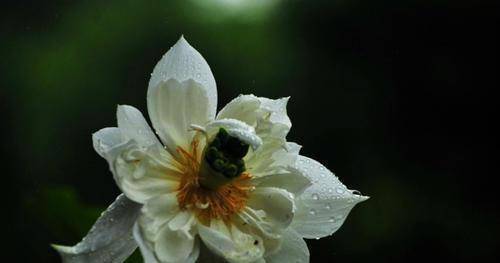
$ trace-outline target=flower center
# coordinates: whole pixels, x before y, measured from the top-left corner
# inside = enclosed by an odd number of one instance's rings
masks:
[[[232,216],[244,208],[250,192],[253,188],[250,180],[252,176],[246,170],[243,158],[246,154],[248,150],[248,144],[241,142],[237,137],[230,136],[222,127],[212,141],[206,145],[204,152],[200,153],[198,148],[200,144],[196,138],[191,142],[191,149],[188,151],[179,146],[177,150],[181,158],[179,167],[183,174],[180,183],[177,195],[178,202],[181,209],[187,209],[193,211],[201,221],[207,223],[212,219],[221,219],[228,222]]]

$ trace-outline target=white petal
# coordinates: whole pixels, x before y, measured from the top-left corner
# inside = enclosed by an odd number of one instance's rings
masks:
[[[104,128],[96,132],[92,136],[94,149],[101,157],[106,158],[111,149],[123,143],[124,143],[120,129],[116,127],[111,127],[107,128]]]
[[[252,175],[256,177],[261,177],[269,175],[289,172],[290,168],[294,169],[296,160],[299,154],[300,146],[294,143],[288,142],[283,143],[283,141],[279,139],[274,139],[267,138],[261,148],[254,152],[250,152],[245,158],[245,162]]]
[[[293,169],[290,169],[289,172],[275,174],[271,174],[266,176],[256,177],[252,178],[252,184],[257,187],[275,187],[284,189],[291,193],[295,195],[301,194],[305,189],[311,185],[311,181],[301,173]]]
[[[195,217],[193,213],[185,211],[180,211],[182,212],[177,213],[175,217],[168,223],[168,227],[173,231],[177,231],[179,234],[183,234],[188,238],[193,238],[192,233],[192,226],[196,223],[195,221]]]
[[[192,129],[191,125],[203,126],[214,118],[210,112],[210,102],[206,88],[200,84],[191,79],[180,82],[176,79],[169,79],[158,83],[155,88],[148,91],[148,110],[153,125],[160,137],[171,154],[177,155],[176,147],[179,146],[185,149],[189,146],[191,140],[195,133]]]
[[[306,243],[299,234],[298,234],[293,230],[290,229],[283,233],[283,242],[280,250],[276,253],[269,256],[265,258],[267,263],[286,263],[290,262],[303,263],[308,263],[310,254]]]
[[[118,152],[114,160],[109,161],[116,182],[119,188],[126,194],[128,198],[140,203],[145,203],[149,198],[164,194],[167,194],[176,190],[178,186],[181,174],[173,164],[173,159],[164,149],[154,146],[147,148],[138,146],[133,140],[128,143],[112,150]]]
[[[187,238],[182,234],[175,231],[171,231],[166,223],[160,231],[156,232],[152,240],[151,236],[147,237],[147,232],[142,228],[150,226],[141,223],[143,218],[142,216],[135,225],[133,230],[134,237],[138,244],[142,254],[144,262],[148,263],[167,262],[174,262],[193,263],[197,261],[200,253],[200,247],[198,239],[191,239]]]
[[[210,122],[205,128],[207,133],[211,136],[218,132],[219,128],[223,128],[227,131],[229,135],[236,137],[242,141],[250,145],[254,151],[262,145],[262,140],[255,132],[254,128],[243,122],[235,119],[221,119]]]
[[[218,220],[212,220],[210,227],[207,227],[202,224],[198,224],[198,231],[201,238],[205,245],[214,253],[224,258],[229,262],[254,262],[262,258],[264,251],[262,239],[260,237],[251,235],[243,232],[233,225],[228,227],[226,224]]]
[[[289,192],[283,189],[271,187],[259,187],[254,191],[253,191],[248,201],[247,206],[255,210],[262,210],[266,215],[260,218],[271,227],[273,232],[279,233],[291,223],[294,215],[295,209],[293,198],[293,195]]]
[[[135,108],[131,106],[125,105],[121,105],[117,107],[117,116],[118,126],[120,129],[124,142],[132,139],[136,141],[139,145],[143,146],[147,146],[160,143],[154,134],[140,111]]]
[[[240,95],[225,106],[218,114],[217,119],[231,118],[241,120],[254,127],[260,137],[265,137],[270,136],[283,139],[286,135],[291,127],[291,123],[286,111],[286,106],[289,98],[282,98],[275,100],[262,97],[257,97],[253,95]]]
[[[156,65],[151,76],[148,87],[148,97],[154,93],[160,83],[170,79],[174,79],[180,82],[191,79],[201,84],[206,91],[208,99],[208,104],[207,111],[212,120],[216,114],[217,100],[217,91],[215,79],[208,64],[199,52],[195,49],[181,36],[177,43],[173,46],[169,50]]]
[[[179,231],[172,231],[169,227],[165,225],[160,231],[158,235],[158,239],[155,241],[154,246],[155,254],[158,259],[163,262],[183,262],[188,259],[195,249],[194,244],[195,238],[189,238],[185,235]]]
[[[180,144],[184,143],[182,138],[188,127],[180,125],[183,123],[171,122],[179,118],[194,122],[187,124],[205,124],[206,121],[214,119],[217,105],[217,92],[215,80],[208,65],[202,56],[181,37],[177,43],[167,52],[154,68],[148,87],[147,102],[148,100],[148,110],[153,126],[159,134],[160,137],[172,153],[175,153],[175,149],[176,143]],[[172,83],[167,83],[171,80],[184,84],[181,86],[196,86],[196,88],[190,88],[189,91],[178,89],[186,87],[172,87]],[[193,118],[188,114],[201,115]],[[182,135],[179,139],[179,129]],[[174,115],[183,115],[178,118]],[[176,142],[177,138],[182,141]],[[198,121],[201,117],[202,121]]]
[[[173,218],[179,211],[179,209],[176,194],[175,192],[173,193],[165,194],[150,198],[143,207],[141,211],[143,216],[149,218],[147,226],[144,226],[144,231],[149,231],[152,235],[156,235],[160,227]]]
[[[297,212],[295,215],[292,226],[300,235],[306,238],[319,238],[330,235],[340,228],[352,208],[358,203],[369,198],[367,197],[355,194],[352,190],[348,190],[339,180],[334,174],[318,162],[309,158],[300,155],[297,164],[297,169],[299,170],[312,181],[312,185],[296,198]]]
[[[281,237],[281,233],[291,224],[295,211],[295,207],[293,199],[293,195],[289,192],[283,189],[271,187],[257,187],[250,197],[246,208],[238,214],[243,226],[251,228],[251,232],[259,233],[264,238],[266,249],[273,251],[279,246],[279,240]]]
[[[141,252],[141,254],[145,263],[157,263],[159,262],[154,254],[154,252],[149,243],[143,238],[143,234],[138,223],[135,223],[133,229],[133,236],[138,245]]]
[[[84,239],[79,243],[72,247],[54,245],[54,247],[60,254],[64,262],[95,262],[122,262],[136,249],[137,245],[132,236],[132,229],[140,211],[141,205],[131,201],[122,194],[113,203],[101,216],[96,222]]]

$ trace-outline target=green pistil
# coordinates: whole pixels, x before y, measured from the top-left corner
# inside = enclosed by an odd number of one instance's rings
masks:
[[[250,146],[236,137],[230,136],[224,128],[220,128],[219,131],[213,140],[208,146],[205,155],[205,160],[214,171],[221,174],[225,177],[229,179],[235,178],[245,171],[245,164],[243,158],[247,153]]]

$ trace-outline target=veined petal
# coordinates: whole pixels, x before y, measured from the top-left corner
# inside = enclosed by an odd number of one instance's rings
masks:
[[[295,163],[299,154],[300,145],[290,142],[283,143],[283,141],[279,139],[271,139],[267,138],[259,149],[254,152],[249,152],[245,159],[246,164],[253,176],[258,177],[262,177],[274,174],[286,173],[295,166]]]
[[[179,211],[176,194],[174,191],[174,193],[164,194],[153,197],[148,200],[147,201],[141,210],[142,214],[141,220],[145,220],[144,216],[148,218],[147,222],[147,226],[143,226],[143,230],[147,232],[151,235],[157,235],[159,228],[165,224],[173,218]]]
[[[141,146],[148,146],[156,144],[160,144],[157,138],[149,126],[147,122],[140,111],[132,106],[126,105],[119,105],[117,108],[117,115],[118,127],[120,128],[123,140],[123,141],[134,140]]]
[[[199,52],[188,43],[182,35],[177,43],[169,49],[169,50],[156,65],[151,76],[148,87],[148,96],[153,95],[155,90],[161,82],[165,82],[170,79],[175,79],[180,82],[191,79],[198,83],[200,83],[206,91],[209,106],[207,107],[208,115],[213,119],[216,113],[217,101],[217,89],[214,77],[208,64]]]
[[[110,162],[110,166],[117,184],[120,189],[131,199],[139,203],[146,203],[148,199],[156,196],[173,192],[178,186],[181,174],[173,163],[174,159],[163,149],[156,146],[152,146],[147,148],[138,146],[133,140],[112,150],[118,152],[115,159]]]
[[[145,263],[172,262],[193,263],[197,261],[200,251],[200,245],[198,240],[193,238],[187,238],[185,234],[170,230],[167,224],[164,224],[162,228],[154,234],[150,233],[148,235],[149,230],[145,230],[144,227],[149,227],[148,223],[141,217],[134,226],[133,231],[134,239],[136,240],[139,247]]]
[[[282,98],[274,100],[262,97],[257,97],[253,95],[240,95],[227,104],[219,113],[217,119],[231,118],[240,120],[254,127],[255,127],[257,133],[261,138],[272,137],[284,139],[291,127],[291,123],[286,111],[286,106],[289,98]]]
[[[279,234],[283,230],[287,228],[292,221],[295,211],[294,199],[293,194],[281,188],[267,187],[258,187],[252,194],[249,199],[247,205],[251,209],[259,211],[262,211],[266,214],[260,218],[264,222],[271,227],[270,232]]]
[[[144,262],[147,263],[157,263],[159,262],[154,254],[154,250],[151,248],[151,244],[148,242],[143,238],[143,234],[138,223],[136,222],[133,227],[133,236],[139,247]]]
[[[101,157],[106,158],[111,149],[123,143],[124,143],[120,129],[116,127],[107,127],[109,128],[104,128],[96,132],[92,136],[94,149]]]
[[[186,133],[187,126],[177,126],[181,123],[171,122],[177,118],[176,115],[182,115],[183,119],[195,121],[187,124],[204,124],[208,120],[213,120],[215,116],[217,104],[217,90],[215,80],[208,64],[198,51],[196,51],[182,36],[177,43],[167,52],[157,64],[154,69],[149,82],[147,96],[148,106],[148,110],[153,126],[166,146],[172,151],[177,134],[170,135],[171,132],[177,133],[179,129],[182,133]],[[172,85],[179,86],[168,82],[173,79],[178,83],[185,83],[180,87],[172,87]],[[196,88],[191,88],[187,91],[178,89],[186,89],[186,86],[196,86]],[[192,117],[188,114],[200,114],[200,116]],[[201,118],[201,122],[197,121]]]
[[[61,255],[63,262],[69,263],[78,262],[117,262],[122,262],[136,249],[137,245],[132,236],[132,228],[139,214],[141,205],[128,199],[125,195],[121,194],[108,208],[96,222],[83,240],[75,246],[70,247],[55,245],[53,246]]]
[[[198,224],[198,232],[205,245],[214,253],[224,258],[229,262],[236,262],[240,263],[249,262],[247,263],[254,262],[262,258],[264,251],[263,243],[260,237],[249,234],[243,232],[233,225],[228,226],[223,222],[219,220],[212,220],[210,227],[205,226],[202,224]]]
[[[186,149],[189,145],[196,132],[192,130],[191,125],[203,126],[213,119],[209,109],[210,107],[210,102],[206,88],[192,79],[185,80],[181,82],[176,79],[171,78],[167,80],[159,82],[154,88],[150,88],[148,92],[148,109],[151,120],[154,127],[167,148],[172,155],[177,155],[176,149],[178,145]]]
[[[252,184],[257,187],[275,187],[284,189],[291,193],[295,195],[300,195],[305,189],[311,185],[311,181],[301,173],[290,167],[287,172],[272,174],[266,176],[256,177],[252,178]]]
[[[158,239],[155,241],[154,246],[156,257],[162,262],[184,262],[188,259],[195,249],[195,240],[193,237],[189,238],[180,231],[175,231],[171,230],[169,226],[164,226],[160,231],[158,235]]]
[[[300,195],[296,199],[297,211],[291,226],[302,236],[306,238],[321,238],[332,234],[340,228],[348,214],[355,205],[360,202],[368,199],[368,197],[355,194],[353,190],[348,190],[339,180],[335,175],[317,161],[303,156],[299,156],[296,166],[298,170],[310,179],[313,184]]]
[[[283,240],[281,248],[278,252],[266,257],[265,259],[267,263],[287,263],[291,262],[304,263],[308,263],[310,254],[306,243],[298,233],[291,229],[290,228],[282,234]]]

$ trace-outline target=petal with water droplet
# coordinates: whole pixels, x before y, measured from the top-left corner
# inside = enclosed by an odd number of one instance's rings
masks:
[[[213,120],[215,116],[217,104],[217,92],[215,80],[209,66],[200,53],[193,48],[182,36],[177,43],[167,52],[154,68],[148,87],[147,98],[149,115],[151,119],[153,126],[166,146],[171,150],[171,153],[175,153],[175,146],[185,146],[187,131],[191,124],[203,125],[209,120]]]
[[[117,116],[118,126],[120,129],[124,142],[132,139],[136,141],[139,145],[144,146],[149,146],[155,144],[159,144],[159,142],[140,111],[134,107],[127,105],[119,105],[117,108]]]
[[[80,243],[72,247],[52,245],[61,255],[63,262],[69,263],[86,262],[92,263],[111,262],[115,263],[122,262],[136,249],[137,245],[132,236],[133,226],[139,214],[141,205],[128,199],[125,195],[121,194],[108,208],[101,216]]]
[[[318,162],[312,159],[300,155],[296,163],[296,168],[300,171],[314,183],[301,194],[296,199],[297,211],[291,226],[294,229],[302,236],[306,238],[319,238],[330,235],[340,228],[352,208],[358,203],[367,199],[369,197],[354,194],[352,190],[347,189],[334,174]]]

